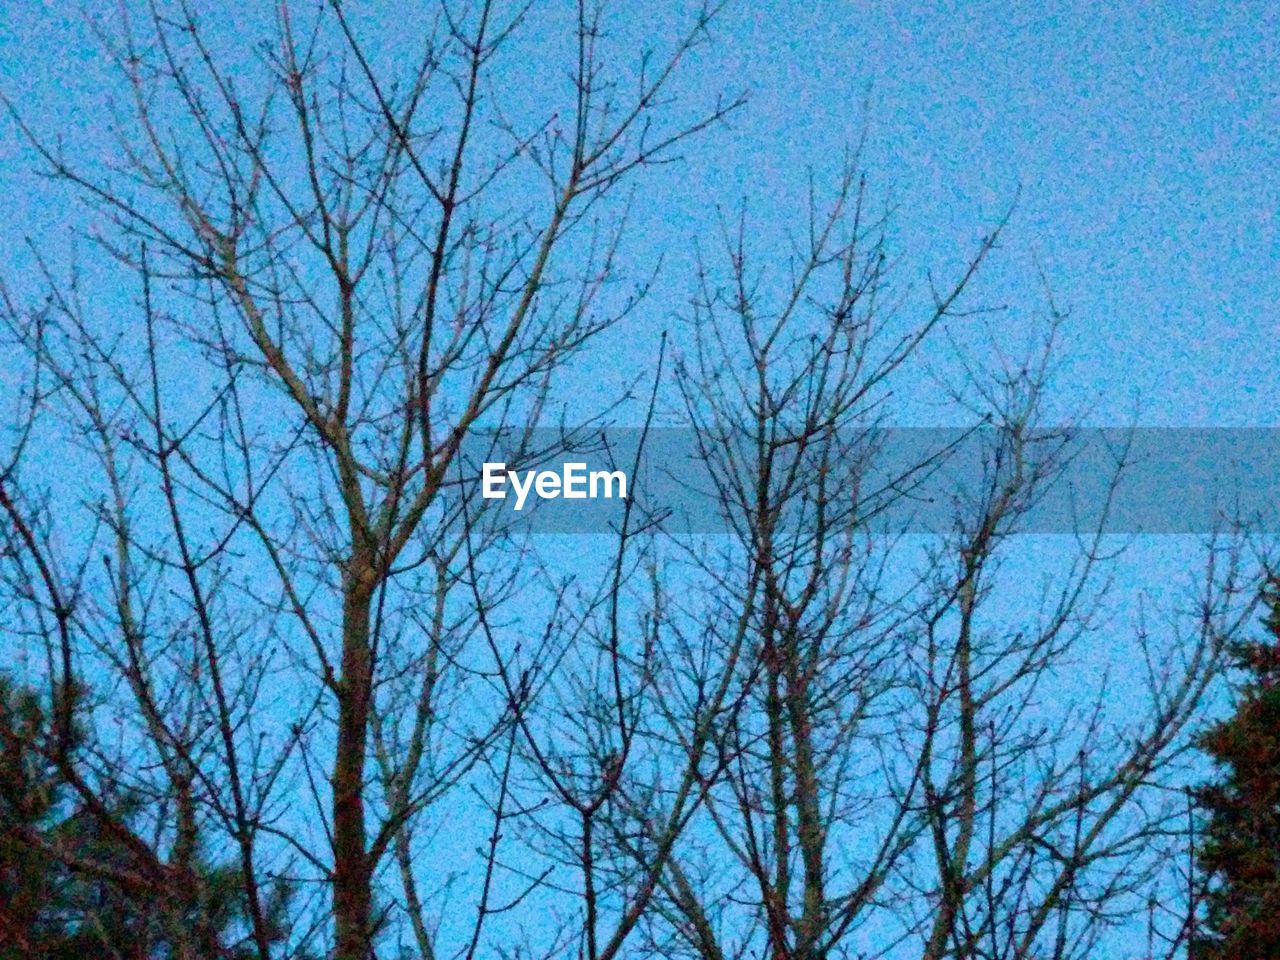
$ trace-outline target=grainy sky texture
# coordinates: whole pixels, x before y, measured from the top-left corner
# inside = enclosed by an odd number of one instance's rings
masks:
[[[652,297],[627,323],[608,333],[568,375],[565,403],[595,411],[653,368],[660,329],[676,328],[689,311],[695,253],[720,256],[719,224],[745,204],[753,249],[765,269],[784,270],[787,230],[800,223],[810,183],[828,193],[844,154],[861,141],[873,204],[893,210],[890,237],[898,286],[908,305],[925,300],[931,274],[945,286],[1007,213],[1010,223],[966,305],[1000,308],[954,321],[946,332],[954,346],[979,353],[996,344],[1015,352],[1033,344],[1053,301],[1067,316],[1048,418],[1080,418],[1094,425],[1280,426],[1280,306],[1280,4],[1260,3],[923,3],[838,0],[738,0],[729,4],[677,85],[679,111],[745,89],[749,103],[725,125],[689,143],[680,162],[641,173],[625,257],[637,274],[662,261]],[[109,24],[118,15],[115,4],[7,0],[0,15],[0,91],[39,133],[91,167],[112,160],[111,110],[121,86],[100,60],[89,20]],[[139,296],[72,235],[88,221],[65,186],[43,178],[10,117],[0,115],[0,182],[5,192],[0,228],[0,278],[22,298],[40,295],[29,239],[60,272],[78,249],[95,309],[125,317]],[[563,77],[573,38],[554,29],[566,5],[535,0],[528,25],[495,74],[512,109]],[[609,41],[631,59],[646,42],[662,46],[696,4],[621,0]],[[257,42],[270,36],[272,4],[253,2],[210,16],[217,56],[244,66],[250,84]],[[905,427],[963,422],[936,387],[949,362],[940,354],[937,368],[910,368],[890,419]],[[388,67],[401,47],[419,40],[412,2],[345,0]],[[1187,573],[1190,540],[1145,543],[1116,577],[1123,587],[1168,586],[1160,571]],[[1039,553],[1033,541],[1008,570],[1019,587],[1071,544],[1060,538]],[[1106,635],[1081,658],[1089,668],[1126,653],[1120,633]],[[562,561],[586,566],[597,547],[574,543]],[[0,400],[13,378],[0,357]],[[1121,689],[1110,704],[1122,712],[1130,705]],[[1086,669],[1063,680],[1091,683]]]
[[[1069,311],[1063,383],[1095,422],[1172,425],[1273,425],[1277,422],[1275,349],[1280,257],[1280,9],[1266,3],[899,3],[821,1],[730,4],[708,49],[683,79],[686,93],[746,86],[751,102],[730,126],[691,146],[684,164],[655,173],[640,191],[668,198],[639,212],[643,253],[664,255],[668,266],[647,321],[657,325],[682,307],[690,288],[685,264],[694,238],[713,246],[716,206],[732,208],[744,197],[763,237],[804,202],[807,171],[830,178],[842,151],[867,131],[866,161],[875,195],[893,205],[905,280],[953,267],[1017,197],[1003,248],[982,277],[979,299],[1011,308],[998,322],[1014,336],[1044,312],[1037,263],[1060,306]],[[110,86],[77,3],[9,3],[0,19],[0,90],[22,105],[42,133],[59,133],[70,150],[91,154],[104,148],[103,109]],[[61,242],[72,222],[62,189],[32,177],[32,160],[6,124],[0,158],[7,214],[0,226],[9,271],[31,263],[17,248],[24,237]],[[652,340],[631,331],[627,375],[641,370],[652,356]],[[622,27],[640,37],[662,20],[621,3]],[[515,69],[561,70],[545,41]],[[254,12],[234,13],[246,29],[225,40],[230,47],[254,36]],[[351,5],[376,24],[379,4]],[[114,5],[88,5],[93,16],[110,19]],[[409,5],[384,5],[403,25]],[[920,419],[945,423],[945,413],[918,411]]]

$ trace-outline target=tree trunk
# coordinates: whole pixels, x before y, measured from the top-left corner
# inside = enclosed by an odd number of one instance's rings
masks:
[[[372,955],[371,904],[371,880],[368,859],[363,789],[371,690],[370,620],[373,574],[371,567],[352,565],[344,595],[341,677],[338,693],[338,729],[332,781],[334,867],[333,882],[333,905],[335,924],[335,960],[368,960]]]

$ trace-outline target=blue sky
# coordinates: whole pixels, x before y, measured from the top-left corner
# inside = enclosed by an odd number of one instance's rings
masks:
[[[729,125],[692,146],[683,165],[654,172],[638,189],[645,198],[661,198],[639,217],[640,259],[664,254],[668,267],[646,321],[654,326],[682,308],[689,290],[686,262],[693,238],[708,241],[717,205],[733,207],[744,195],[765,247],[803,202],[807,170],[830,182],[841,151],[868,129],[866,161],[875,193],[892,203],[905,280],[953,267],[1018,195],[1005,242],[978,285],[981,300],[1011,306],[1003,322],[1014,335],[1044,311],[1035,265],[1042,266],[1060,304],[1070,309],[1064,383],[1096,423],[1126,423],[1137,405],[1142,422],[1166,425],[1277,424],[1274,340],[1280,296],[1280,178],[1280,10],[1268,4],[1187,2],[1174,4],[824,2],[730,3],[715,34],[718,41],[691,65],[682,90],[695,94],[746,85],[751,103]],[[29,2],[10,4],[0,19],[0,85],[46,133],[59,133],[69,148],[91,156],[104,148],[103,107],[108,83],[75,3]],[[60,188],[30,176],[32,162],[5,121],[0,161],[9,214],[0,225],[9,272],[30,264],[15,248],[25,235],[60,246],[73,215]],[[650,36],[666,22],[620,3],[620,31]],[[618,377],[640,371],[651,361],[653,340],[628,330],[630,364]],[[525,69],[559,69],[536,61]]]
[[[1067,349],[1078,389],[1100,400],[1099,419],[1123,418],[1136,394],[1147,422],[1170,424],[1275,423],[1274,338],[1280,289],[1278,221],[1280,190],[1280,11],[1267,4],[1019,4],[822,3],[781,5],[770,15],[738,7],[729,44],[736,71],[752,77],[757,95],[728,152],[747,154],[760,182],[794,184],[793,169],[825,159],[856,131],[859,99],[870,90],[870,166],[900,202],[901,240],[919,266],[946,263],[1023,188],[1006,240],[984,288],[995,301],[1033,308],[1033,257],[1040,258],[1059,301],[1071,310]]]
[[[1280,7],[1261,3],[1032,3],[740,2],[729,5],[715,32],[717,42],[693,61],[680,89],[695,96],[745,85],[751,101],[728,125],[690,146],[683,164],[645,174],[630,253],[646,263],[664,257],[662,284],[634,324],[612,334],[605,360],[585,367],[601,398],[652,365],[657,330],[683,311],[692,287],[687,267],[694,244],[714,249],[715,213],[746,198],[760,251],[781,250],[787,224],[804,203],[808,171],[830,183],[843,150],[868,130],[865,160],[874,194],[896,208],[893,243],[904,254],[899,276],[905,286],[955,270],[1018,197],[1002,246],[979,279],[977,300],[1009,307],[991,321],[1002,340],[1029,338],[1046,310],[1036,271],[1042,267],[1058,303],[1069,310],[1057,410],[1063,417],[1083,409],[1094,424],[1126,424],[1135,413],[1147,425],[1279,425],[1280,235]],[[17,0],[0,13],[0,90],[20,104],[36,128],[92,162],[111,156],[105,127],[109,85],[76,4]],[[64,189],[32,174],[34,162],[7,119],[0,121],[0,180],[5,189],[0,268],[7,283],[22,291],[33,262],[20,246],[27,236],[64,264],[70,229],[83,221]],[[1159,581],[1150,570],[1189,572],[1187,542],[1168,539],[1147,547],[1120,578],[1123,586]],[[644,37],[667,22],[647,4],[620,4],[619,32]],[[954,422],[953,412],[906,399],[902,416],[908,421]],[[107,306],[132,302],[137,293],[108,285],[95,287]],[[257,8],[235,12],[253,36]],[[534,71],[559,67],[532,59],[512,69]],[[404,20],[385,18],[389,34]]]
[[[785,229],[803,207],[810,169],[821,186],[834,178],[842,152],[868,130],[865,157],[873,194],[895,207],[893,244],[902,252],[899,280],[918,287],[927,269],[946,277],[1018,197],[1004,241],[979,278],[976,300],[1009,307],[990,321],[1002,340],[1029,337],[1046,311],[1036,265],[1043,268],[1059,304],[1069,310],[1056,410],[1065,417],[1084,409],[1095,424],[1126,424],[1136,411],[1141,422],[1164,425],[1280,425],[1276,338],[1280,295],[1280,12],[1266,4],[955,4],[827,2],[731,3],[719,21],[715,43],[690,63],[678,90],[694,99],[745,86],[751,99],[729,124],[689,146],[684,163],[651,171],[640,180],[630,254],[641,265],[663,257],[666,266],[651,302],[579,373],[597,389],[592,406],[652,365],[658,330],[683,313],[692,287],[688,269],[694,245],[714,253],[716,213],[745,199],[764,260],[783,247]],[[0,18],[0,89],[21,106],[34,126],[92,164],[111,159],[107,109],[114,86],[76,3],[30,2],[9,4]],[[57,266],[65,264],[71,230],[85,219],[64,188],[34,175],[34,161],[6,117],[0,129],[0,172],[8,214],[0,219],[4,280],[18,291],[38,289],[22,240],[30,237]],[[619,3],[618,45],[662,36],[687,13],[680,3],[654,10]],[[537,74],[560,70],[556,42],[537,30],[541,6],[509,69]],[[228,57],[252,55],[243,38],[268,35],[269,7],[236,10],[236,31],[221,36]],[[86,255],[94,296],[105,310],[129,305],[138,294]],[[955,422],[954,411],[904,398],[900,422]],[[370,4],[360,6],[370,26],[403,43],[414,38]]]

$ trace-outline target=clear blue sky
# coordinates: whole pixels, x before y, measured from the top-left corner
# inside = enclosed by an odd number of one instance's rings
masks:
[[[1101,415],[1123,418],[1135,393],[1141,397],[1145,421],[1172,424],[1278,424],[1275,336],[1280,330],[1280,7],[1263,3],[843,3],[737,7],[728,44],[735,71],[752,79],[758,92],[729,149],[760,185],[797,182],[792,171],[830,156],[856,129],[859,99],[871,89],[871,168],[901,202],[902,242],[922,264],[946,262],[1009,202],[1019,184],[1023,191],[1002,251],[984,288],[996,302],[1034,306],[1032,256],[1041,258],[1059,300],[1072,310],[1068,346],[1075,383],[1102,402]]]
[[[688,151],[685,165],[653,172],[638,188],[656,201],[638,208],[634,254],[667,257],[665,281],[638,326],[619,333],[606,362],[589,369],[607,393],[653,361],[654,329],[682,307],[691,288],[686,266],[694,240],[712,241],[715,208],[747,198],[764,247],[782,240],[782,226],[804,201],[808,168],[830,179],[842,150],[869,127],[866,161],[875,191],[898,206],[895,241],[904,254],[903,281],[957,266],[1021,191],[1011,224],[978,289],[981,299],[1011,306],[1000,322],[1017,338],[1044,310],[1035,267],[1041,264],[1060,304],[1069,309],[1061,411],[1089,406],[1093,423],[1127,424],[1136,407],[1149,425],[1280,425],[1280,31],[1280,5],[1264,3],[942,3],[737,0],[714,31],[718,42],[693,64],[683,89],[708,91],[741,82],[751,93],[748,109]],[[75,3],[10,0],[0,14],[0,90],[19,103],[41,133],[61,135],[68,149],[100,161],[111,153],[104,132],[107,79]],[[0,121],[0,182],[6,189],[0,227],[0,271],[20,290],[31,261],[19,245],[29,235],[56,258],[65,256],[68,230],[81,221],[62,188],[32,175],[33,160],[6,119]],[[1120,583],[1133,586],[1142,567],[1185,572],[1192,552],[1175,540],[1149,546]],[[627,29],[642,36],[649,21],[648,3],[619,3]],[[390,33],[402,29],[408,4],[347,2],[351,9],[385,8]],[[947,411],[915,411],[921,417],[949,423]],[[104,289],[128,304],[137,291]]]
[[[802,201],[807,167],[829,175],[840,152],[870,122],[868,162],[874,188],[896,201],[905,277],[953,265],[1021,190],[1021,198],[1003,247],[979,290],[990,301],[1031,313],[1041,305],[1033,267],[1039,258],[1061,303],[1070,308],[1067,381],[1094,407],[1094,421],[1125,423],[1139,400],[1144,422],[1166,424],[1277,424],[1276,332],[1280,300],[1280,177],[1280,7],[1264,3],[1073,3],[743,2],[731,3],[717,30],[718,43],[693,65],[685,90],[746,83],[752,100],[731,126],[698,143],[681,169],[658,172],[640,190],[668,198],[641,215],[642,255],[663,251],[671,265],[649,323],[683,304],[689,280],[680,268],[694,235],[706,238],[716,203],[732,205],[744,194],[762,231],[777,225]],[[105,78],[76,3],[24,0],[0,13],[0,85],[49,133],[60,133],[71,150],[101,150]],[[28,263],[14,248],[25,235],[56,243],[70,221],[63,191],[28,175],[32,164],[7,121],[0,131],[0,178],[7,191],[1,234],[7,269]],[[643,35],[648,21],[641,4],[618,4],[629,29]],[[636,371],[648,363],[652,339],[640,336],[631,352]]]

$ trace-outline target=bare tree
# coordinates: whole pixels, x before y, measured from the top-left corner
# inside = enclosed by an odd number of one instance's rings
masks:
[[[685,562],[707,589],[667,614],[672,637],[704,636],[749,658],[750,692],[743,707],[723,719],[721,782],[709,785],[703,821],[686,833],[664,881],[664,910],[654,915],[666,956],[799,958],[895,956],[1012,958],[1092,956],[1109,923],[1141,912],[1184,816],[1179,791],[1193,722],[1221,665],[1223,650],[1251,615],[1239,595],[1248,575],[1237,540],[1226,537],[1212,545],[1191,616],[1127,635],[1101,615],[1117,551],[1105,530],[1108,505],[1091,513],[1097,528],[1075,533],[1073,556],[1046,569],[1040,584],[1001,576],[1021,531],[1075,454],[1072,429],[1045,422],[1041,411],[1051,380],[1056,312],[1042,351],[1016,363],[994,345],[981,365],[962,362],[952,408],[968,412],[974,431],[917,450],[880,470],[893,390],[948,325],[978,322],[966,290],[1004,224],[982,239],[954,284],[933,294],[923,319],[910,323],[891,289],[882,218],[870,215],[864,181],[851,166],[827,208],[814,203],[779,284],[755,266],[745,218],[727,232],[726,271],[705,270],[696,312],[696,350],[679,367],[679,384],[732,546],[714,552],[684,548]],[[1141,653],[1147,672],[1146,709],[1119,718],[1105,709],[1114,692],[1104,676],[1093,690],[1070,689],[1071,667],[1089,644]],[[962,447],[980,455],[950,490],[954,512],[950,529],[912,534],[911,501]],[[1119,450],[1108,498],[1123,478],[1126,450]],[[690,720],[673,712],[666,736],[675,737]]]
[[[1101,615],[1113,558],[1101,521],[1037,584],[1007,570],[1027,521],[1070,462],[1073,431],[1047,422],[1057,311],[1043,351],[1016,362],[996,348],[974,363],[949,354],[965,449],[979,448],[981,469],[950,489],[950,525],[927,536],[908,532],[912,499],[950,463],[960,441],[880,469],[896,391],[957,328],[981,322],[971,287],[1004,225],[979,240],[956,277],[917,302],[895,290],[886,228],[852,159],[830,200],[797,219],[785,280],[757,264],[746,216],[723,225],[727,269],[702,264],[686,342],[658,346],[652,379],[626,413],[643,421],[630,473],[637,477],[657,412],[672,402],[690,429],[723,535],[690,537],[630,497],[610,529],[570,565],[549,560],[508,513],[473,495],[479,460],[536,463],[585,449],[625,398],[570,426],[557,422],[560,377],[642,304],[653,274],[626,270],[627,183],[736,110],[740,98],[688,104],[680,71],[707,38],[719,5],[697,7],[667,48],[623,56],[604,5],[434,4],[384,51],[353,4],[278,5],[272,41],[251,58],[187,3],[156,2],[99,32],[128,94],[114,166],[84,163],[10,111],[47,172],[85,201],[129,306],[42,261],[44,298],[4,290],[4,329],[21,378],[0,476],[6,627],[51,722],[15,727],[67,790],[70,813],[110,842],[90,854],[61,835],[23,828],[15,841],[145,906],[147,938],[135,955],[214,958],[733,957],[1081,958],[1093,955],[1110,923],[1140,910],[1182,828],[1181,761],[1227,644],[1250,615],[1240,543],[1214,543],[1191,614],[1127,634]],[[1116,717],[1106,687],[1072,687],[1072,665],[1093,645],[1123,642],[1143,656],[1146,709]],[[523,73],[510,64],[538,20],[569,70]]]
[[[542,117],[513,116],[498,84],[500,58],[534,11],[490,3],[439,6],[421,15],[413,59],[387,71],[347,4],[279,5],[275,38],[256,61],[227,62],[227,46],[188,3],[127,10],[99,38],[129,90],[114,170],[82,166],[12,112],[51,175],[71,183],[109,225],[100,239],[133,278],[139,308],[122,319],[95,315],[92,294],[49,273],[47,303],[33,310],[9,299],[7,329],[30,363],[16,443],[1,479],[18,627],[43,643],[54,693],[90,683],[96,736],[77,750],[49,744],[62,775],[129,853],[128,876],[156,892],[175,917],[199,916],[201,855],[231,856],[247,918],[239,943],[221,943],[199,924],[180,937],[190,955],[278,956],[317,943],[303,921],[332,936],[335,958],[372,957],[380,932],[408,924],[422,957],[442,950],[422,886],[438,893],[452,878],[446,862],[423,863],[423,816],[447,791],[491,774],[499,783],[489,863],[513,804],[506,795],[513,734],[533,690],[512,679],[515,652],[476,644],[523,575],[476,559],[505,536],[499,527],[458,511],[463,442],[481,428],[536,424],[558,367],[635,307],[637,296],[614,292],[626,209],[608,201],[619,185],[734,109],[737,99],[685,109],[673,89],[681,64],[705,40],[716,7],[697,9],[668,51],[642,51],[635,70],[610,51],[603,6],[581,3],[565,25],[570,75]],[[80,511],[44,494],[28,452],[53,443],[48,414],[79,444]],[[124,787],[145,800],[144,825],[131,832],[100,798]],[[475,953],[496,897],[486,875],[466,953]],[[273,905],[299,884],[307,903],[282,932]],[[401,889],[393,898],[380,877],[394,861]],[[317,881],[332,892],[323,910],[311,891]]]

